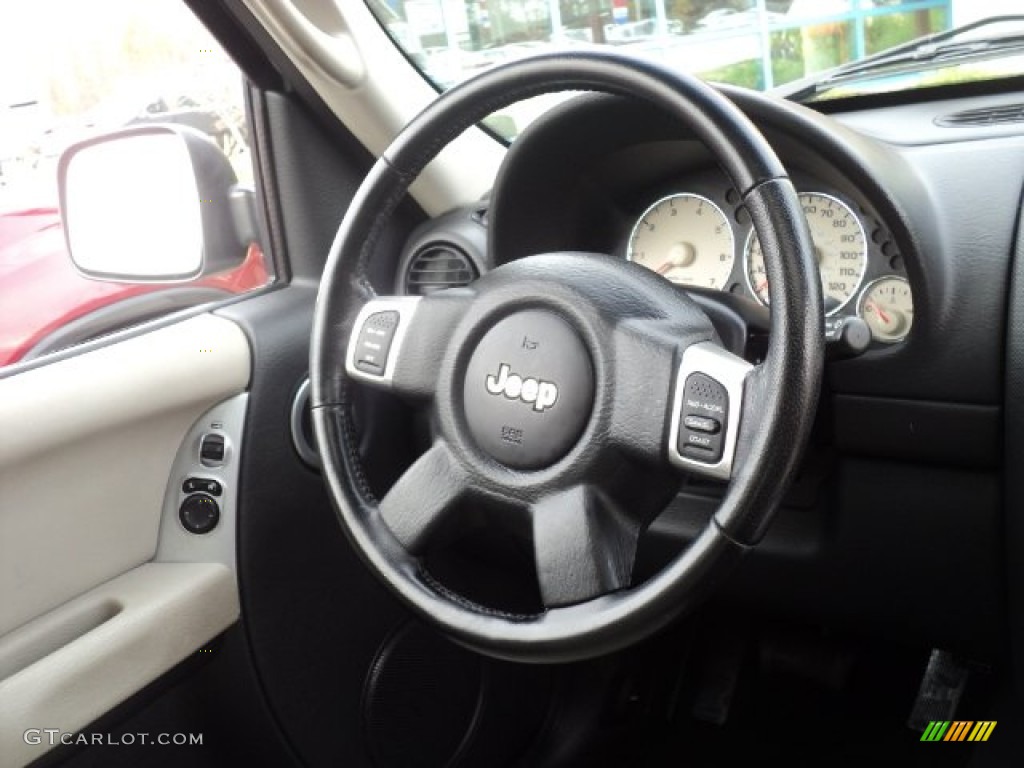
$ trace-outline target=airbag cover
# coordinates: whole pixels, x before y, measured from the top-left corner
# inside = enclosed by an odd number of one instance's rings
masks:
[[[590,357],[580,337],[569,323],[551,311],[527,310],[514,313],[495,324],[482,338],[473,353],[466,370],[463,394],[465,415],[469,431],[479,448],[504,465],[518,469],[537,469],[548,466],[564,456],[580,436],[592,410],[595,384]]]

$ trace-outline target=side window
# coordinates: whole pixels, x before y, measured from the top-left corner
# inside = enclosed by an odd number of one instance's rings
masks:
[[[115,278],[75,268],[66,244],[58,181],[58,163],[65,148],[97,136],[134,128],[170,126],[204,145],[212,142],[226,161],[220,175],[231,184],[231,194],[250,202],[253,179],[240,71],[181,0],[49,0],[7,5],[0,13],[0,208],[0,367],[35,358],[167,312],[257,289],[272,280],[271,265],[259,246],[251,220],[235,225],[231,252],[177,280],[135,280],[132,275],[161,274],[144,261],[156,258],[162,232],[153,232],[149,247],[137,237],[124,275]],[[138,196],[153,195],[154,205],[161,199],[162,177],[144,178],[143,189],[124,190],[126,230],[138,221],[129,221],[139,209]],[[103,219],[109,235],[120,228],[115,217]],[[232,205],[232,210],[255,211],[253,206]]]

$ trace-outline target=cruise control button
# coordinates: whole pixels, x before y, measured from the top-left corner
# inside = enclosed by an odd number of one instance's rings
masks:
[[[684,416],[683,425],[686,429],[711,434],[719,433],[721,426],[719,422],[711,418],[693,415]]]
[[[713,463],[716,459],[714,458],[720,441],[711,436],[699,433],[690,432],[685,435],[685,443],[681,452],[686,456],[710,463]]]
[[[728,423],[729,405],[728,393],[722,384],[704,373],[692,373],[685,382],[677,450],[683,456],[703,463],[714,464],[721,460],[724,449],[724,438]]]
[[[366,319],[358,336],[354,356],[356,368],[369,374],[384,375],[391,346],[398,326],[400,316],[398,311],[391,310],[373,313]]]

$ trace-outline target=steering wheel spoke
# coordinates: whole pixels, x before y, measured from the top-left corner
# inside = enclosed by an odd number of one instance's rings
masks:
[[[550,608],[579,603],[629,586],[640,527],[638,523],[632,520],[606,496],[590,486],[579,485],[547,497],[531,506],[533,541],[537,573],[543,603]]]
[[[720,480],[730,480],[737,438],[745,400],[745,382],[753,366],[706,337],[696,336],[693,341],[669,321],[639,319],[620,324],[615,333],[616,381],[619,392],[609,430],[609,438],[630,454],[652,465],[664,466],[666,462],[674,467]]]
[[[609,440],[624,451],[650,465],[662,465],[664,461],[664,429],[666,414],[670,409],[678,345],[678,327],[662,321],[640,318],[633,318],[617,325],[612,336],[614,349],[616,387],[620,394],[615,401],[609,425]]]
[[[457,461],[444,441],[438,440],[396,481],[379,505],[381,517],[396,538],[411,555],[419,553],[451,508],[469,488],[469,479],[461,464]]]
[[[464,313],[473,293],[465,288],[437,292],[427,297],[376,297],[367,301],[358,314],[349,338],[346,359],[346,372],[351,378],[377,388],[389,390],[413,400],[429,398],[434,393],[439,359],[445,353],[452,330]]]

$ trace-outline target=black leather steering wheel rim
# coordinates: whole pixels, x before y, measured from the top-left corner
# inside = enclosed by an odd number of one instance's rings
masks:
[[[328,489],[345,534],[369,568],[415,613],[463,644],[491,656],[530,662],[574,661],[615,651],[655,632],[704,595],[762,535],[795,471],[813,421],[824,359],[822,294],[809,233],[795,192],[773,150],[746,117],[731,102],[701,81],[650,62],[611,51],[546,54],[495,68],[441,95],[402,132],[371,170],[352,201],[337,234],[325,268],[315,312],[310,364],[314,429]],[[383,224],[422,168],[453,138],[499,108],[537,94],[568,90],[596,90],[647,99],[670,112],[710,149],[742,197],[761,243],[772,291],[771,331],[766,359],[745,378],[732,476],[720,509],[689,548],[647,582],[525,617],[487,609],[451,592],[430,577],[385,520],[361,468],[351,414],[352,361],[346,359],[360,311],[377,297],[365,274]],[[638,287],[668,307],[667,282],[652,276],[629,275]],[[446,463],[433,474],[438,490],[455,477]],[[506,272],[505,283],[535,276],[525,268]],[[578,261],[566,256],[537,263],[545,268]],[[453,367],[466,359],[452,353]]]

